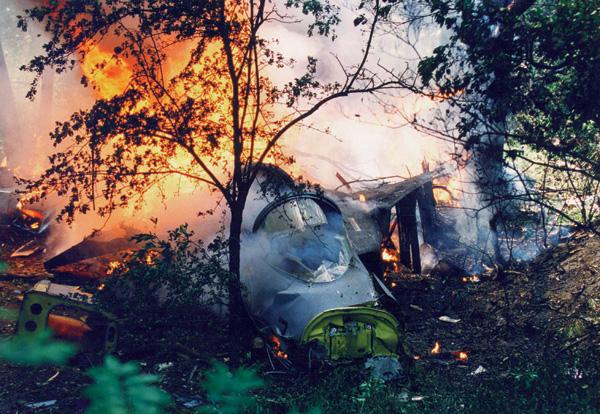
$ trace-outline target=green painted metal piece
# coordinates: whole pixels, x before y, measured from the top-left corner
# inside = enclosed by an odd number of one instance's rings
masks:
[[[327,358],[334,361],[358,358],[370,356],[384,356],[397,355],[400,342],[400,324],[394,316],[385,311],[364,306],[358,307],[347,307],[331,309],[323,312],[314,317],[307,325],[301,337],[301,344],[308,345],[316,341],[327,350]]]
[[[53,284],[48,281],[41,281],[25,294],[21,307],[17,324],[17,334],[25,337],[34,335],[41,330],[48,328],[48,318],[52,310],[60,306],[77,310],[84,311],[90,315],[96,315],[104,320],[104,341],[103,350],[107,353],[113,352],[116,346],[118,334],[116,322],[116,318],[111,314],[98,309],[91,301],[91,295],[80,291],[76,287]]]

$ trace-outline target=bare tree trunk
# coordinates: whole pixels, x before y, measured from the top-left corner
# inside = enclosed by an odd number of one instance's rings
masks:
[[[229,351],[231,363],[234,367],[240,364],[242,344],[241,341],[241,335],[245,328],[246,322],[248,320],[243,302],[241,290],[240,277],[241,245],[241,234],[243,210],[243,203],[238,202],[230,206],[231,216],[228,245],[229,249],[229,267],[230,277],[228,285],[229,307]]]
[[[20,125],[19,124],[14,96],[1,42],[0,43],[0,96],[2,100],[2,106],[0,109],[0,138],[4,147],[4,151],[8,159],[9,166],[11,166],[11,160],[14,156],[14,152],[18,145],[21,137]]]
[[[511,191],[504,167],[504,150],[505,138],[503,134],[489,131],[483,133],[479,143],[475,146],[473,152],[477,176],[478,184],[482,193],[482,201],[489,211],[489,220],[488,224],[490,233],[486,234],[484,239],[479,242],[484,242],[483,249],[487,251],[488,246],[492,248],[491,253],[497,263],[501,263],[503,260],[500,250],[497,229],[498,231],[498,222],[506,218],[502,214],[508,210],[507,205],[511,203],[510,198]],[[492,246],[489,246],[483,241],[488,239]],[[478,238],[485,235],[478,234]]]

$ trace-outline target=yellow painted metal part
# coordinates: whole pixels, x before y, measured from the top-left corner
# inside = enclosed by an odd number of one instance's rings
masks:
[[[51,311],[58,306],[64,306],[79,309],[88,312],[102,315],[107,321],[104,343],[104,352],[110,353],[115,349],[117,338],[117,333],[116,318],[109,313],[98,310],[96,306],[88,303],[84,303],[66,298],[55,296],[42,292],[31,290],[25,294],[17,324],[17,334],[21,336],[31,336],[36,334],[39,330],[48,328],[48,321]]]
[[[400,342],[400,324],[394,316],[383,310],[363,306],[359,307],[351,307],[337,308],[325,311],[314,317],[307,325],[301,338],[301,344],[306,345],[315,341],[319,342],[327,351],[327,357],[333,361],[371,356],[396,355]]]

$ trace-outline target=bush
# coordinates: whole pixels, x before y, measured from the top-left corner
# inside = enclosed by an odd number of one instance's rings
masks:
[[[156,347],[153,351],[167,351],[175,344],[189,345],[202,342],[210,346],[210,338],[218,339],[224,331],[223,318],[227,295],[226,287],[229,274],[223,267],[226,250],[225,239],[218,237],[206,246],[200,241],[194,240],[194,234],[185,224],[169,232],[167,240],[160,240],[156,234],[141,234],[134,237],[141,248],[113,269],[113,274],[95,296],[97,303],[104,309],[119,317],[121,334],[119,341],[121,350],[134,350],[138,353]],[[202,340],[198,342],[198,334]]]

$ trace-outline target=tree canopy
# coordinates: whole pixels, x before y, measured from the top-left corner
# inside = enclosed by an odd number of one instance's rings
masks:
[[[547,167],[554,172],[568,174],[551,185],[547,182],[542,183],[540,192],[530,193],[524,197],[541,201],[551,193],[566,198],[568,193],[587,198],[598,190],[593,184],[600,176],[599,140],[600,90],[595,78],[600,68],[600,2],[565,0],[464,1],[428,0],[423,2],[433,14],[436,24],[448,31],[450,38],[419,63],[419,74],[424,86],[423,93],[439,91],[448,99],[451,108],[446,112],[444,122],[454,121],[457,129],[447,136],[463,144],[467,150],[485,142],[484,137],[492,133],[501,136],[504,148],[500,155],[507,165],[519,173],[526,166]],[[594,202],[579,202],[586,223],[585,211],[590,212]]]

